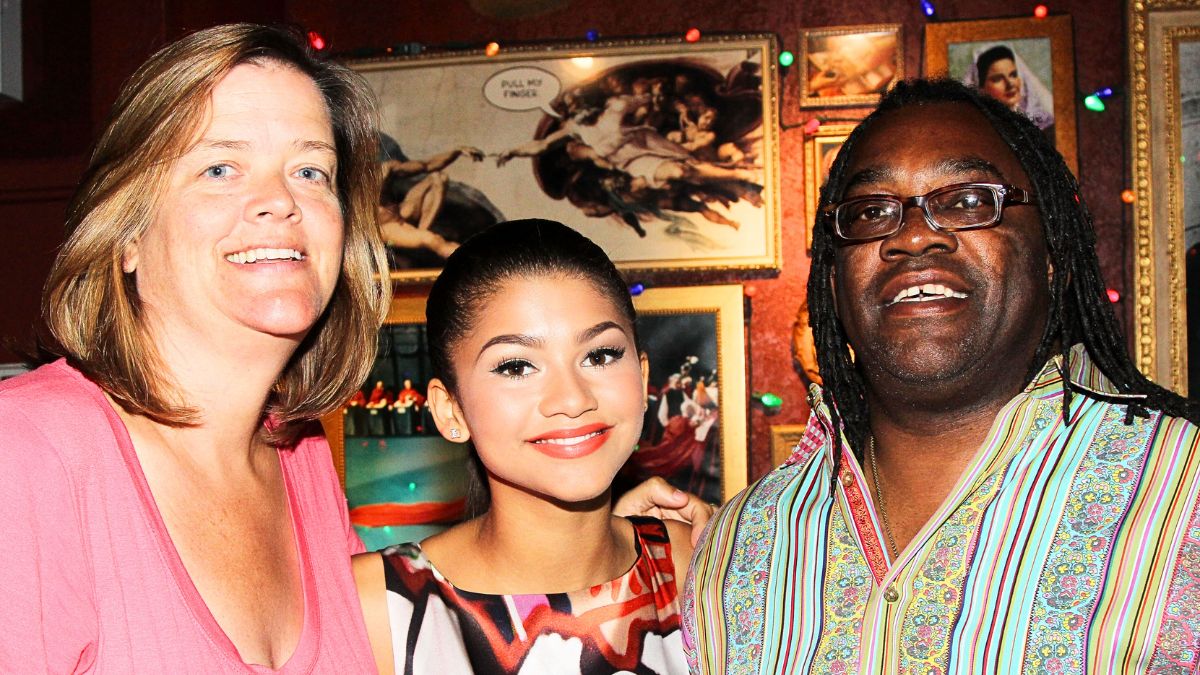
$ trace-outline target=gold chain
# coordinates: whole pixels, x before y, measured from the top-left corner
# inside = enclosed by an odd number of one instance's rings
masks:
[[[889,548],[889,552],[893,558],[899,555],[893,535],[889,517],[887,512],[885,498],[879,480],[879,471],[876,458],[876,449],[874,436],[872,435],[869,440],[868,454],[872,472],[872,479],[879,505],[879,510],[883,520],[884,529]]]

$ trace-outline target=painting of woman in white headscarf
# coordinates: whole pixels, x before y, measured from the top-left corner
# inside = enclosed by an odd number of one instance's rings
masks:
[[[1016,111],[1024,114],[1046,133],[1053,143],[1055,126],[1051,42],[1050,38],[1028,38],[1000,41],[951,43],[948,47],[949,72],[952,77],[980,90]]]

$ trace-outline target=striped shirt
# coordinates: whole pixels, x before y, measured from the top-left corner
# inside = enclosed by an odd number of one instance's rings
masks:
[[[685,643],[692,672],[716,675],[743,673],[1191,673],[1200,666],[1200,433],[1194,424],[1155,411],[1126,425],[1127,405],[1074,394],[1067,424],[1063,423],[1061,359],[1057,357],[999,413],[984,444],[942,506],[900,555],[892,560],[861,467],[848,452],[834,488],[829,412],[815,386],[807,432],[787,462],[740,493],[715,516],[693,558],[683,606]],[[1078,345],[1071,358],[1071,382],[1097,392],[1116,393]]]

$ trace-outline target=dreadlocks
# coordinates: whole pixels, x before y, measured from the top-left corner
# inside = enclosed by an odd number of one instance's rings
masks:
[[[898,83],[874,111],[850,135],[839,152],[820,195],[819,215],[843,197],[846,167],[857,143],[875,122],[890,112],[910,106],[957,102],[975,106],[1015,155],[1028,177],[1037,203],[1054,271],[1046,327],[1027,370],[1026,382],[1031,381],[1056,349],[1067,365],[1072,344],[1082,343],[1097,366],[1121,393],[1110,399],[1129,404],[1127,418],[1151,408],[1200,424],[1200,402],[1187,400],[1149,381],[1133,364],[1106,295],[1095,251],[1095,235],[1091,217],[1078,192],[1078,183],[1042,131],[1021,114],[976,91],[952,80],[915,80]],[[837,243],[830,220],[819,216],[814,228],[811,271],[808,286],[809,310],[819,364],[834,430],[842,428],[853,452],[860,458],[870,433],[865,383],[851,356],[847,338],[835,313],[832,273]],[[1072,387],[1064,367],[1063,418],[1068,421]],[[835,447],[835,477],[840,469],[841,450]]]

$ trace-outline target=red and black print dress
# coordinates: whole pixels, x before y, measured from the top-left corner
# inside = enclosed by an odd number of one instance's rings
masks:
[[[403,544],[382,550],[396,674],[449,675],[464,673],[605,675],[615,673],[670,675],[687,673],[681,638],[677,581],[666,527],[658,519],[633,517],[637,558],[631,569],[617,579],[579,591],[539,595],[489,595],[460,590],[449,583],[431,564],[417,544]]]

